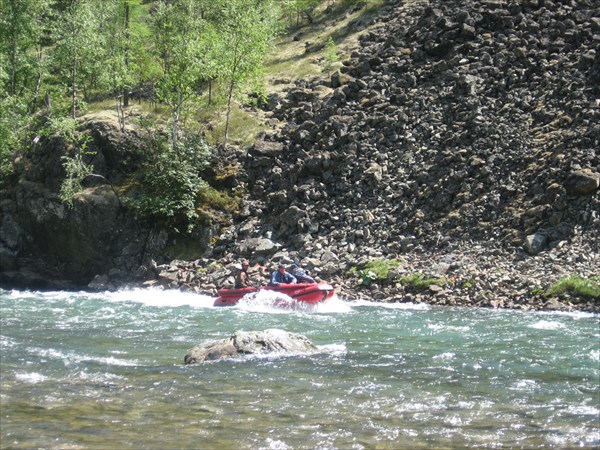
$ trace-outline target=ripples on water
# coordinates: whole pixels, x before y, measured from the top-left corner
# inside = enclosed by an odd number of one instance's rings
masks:
[[[424,305],[384,304],[336,299],[318,306],[276,307],[277,300],[266,293],[229,308],[212,308],[213,298],[175,292],[136,290],[104,294],[1,291],[1,448],[91,448],[348,449],[457,448],[466,447],[505,448],[592,447],[600,445],[600,346],[599,315],[583,313],[548,313],[429,307]],[[312,356],[278,355],[184,367],[183,357],[188,349],[204,340],[221,339],[238,330],[260,330],[274,327],[308,336],[321,350]]]

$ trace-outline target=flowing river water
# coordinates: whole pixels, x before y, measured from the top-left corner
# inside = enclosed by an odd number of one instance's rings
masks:
[[[0,291],[1,323],[0,446],[4,448],[91,449],[318,449],[516,448],[592,448],[600,446],[600,315],[585,313],[554,313],[431,307],[422,305],[373,303],[335,299],[313,308],[277,309],[268,296],[225,308],[212,307],[213,298],[177,292],[133,290],[108,293]],[[182,361],[188,349],[201,342],[225,338],[239,330],[261,330],[276,328],[305,335],[321,350],[316,355],[274,355],[185,366]]]

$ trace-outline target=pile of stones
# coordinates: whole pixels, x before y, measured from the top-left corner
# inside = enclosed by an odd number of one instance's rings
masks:
[[[600,122],[600,18],[593,1],[511,0],[482,0],[469,2],[452,1],[392,3],[362,37],[362,45],[329,81],[300,81],[283,96],[270,97],[270,116],[287,124],[281,133],[265,136],[248,151],[244,163],[250,195],[239,223],[225,231],[214,250],[215,255],[252,258],[259,263],[281,260],[297,261],[326,278],[343,277],[350,268],[369,260],[413,256],[425,270],[441,255],[472,254],[475,262],[464,271],[478,273],[481,264],[492,264],[498,273],[515,273],[499,280],[508,287],[504,296],[498,286],[489,286],[501,297],[512,298],[526,286],[536,284],[528,278],[538,273],[544,285],[567,273],[597,276],[600,228],[599,170]]]

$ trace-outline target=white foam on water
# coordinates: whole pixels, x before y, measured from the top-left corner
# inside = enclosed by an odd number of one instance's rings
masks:
[[[8,291],[4,290],[0,291],[2,298],[21,299],[25,297],[33,297],[38,298],[42,301],[55,300],[70,304],[79,301],[83,298],[101,300],[120,303],[125,302],[133,302],[156,307],[168,307],[189,306],[201,308],[213,307],[214,300],[211,296],[188,292],[184,292],[176,290],[168,290],[153,288],[127,288],[116,291],[93,292],[79,291],[20,291],[16,290]]]
[[[270,438],[266,438],[266,443],[267,447],[263,447],[270,450],[287,450],[291,448],[284,442],[279,440],[274,440]],[[261,449],[262,450],[262,446]]]
[[[571,405],[566,409],[570,414],[577,415],[587,415],[595,417],[600,417],[600,409],[594,406],[586,405]]]
[[[305,310],[312,305],[297,302],[292,298],[282,293],[266,290],[260,290],[246,294],[241,298],[235,306],[241,310],[249,312],[256,312],[278,314],[285,314],[292,310]]]
[[[593,317],[600,317],[600,313],[589,312],[579,311],[535,311],[534,313],[539,315],[560,316],[565,316],[577,319],[585,319]]]
[[[213,307],[214,299],[210,296],[187,292],[183,292],[176,290],[167,290],[147,288],[147,289],[138,288],[121,290],[114,292],[108,292],[94,294],[99,298],[112,302],[133,302],[140,303],[147,306],[160,307],[169,307],[190,306],[200,308]]]
[[[422,311],[431,309],[431,306],[423,303],[411,303],[389,302],[376,302],[368,300],[362,299],[358,299],[354,300],[348,300],[347,302],[350,306],[355,307],[371,307],[388,309],[397,310],[413,310]]]
[[[347,354],[347,348],[345,344],[330,344],[326,345],[317,345],[317,348],[323,353],[330,354],[334,356],[343,356]]]
[[[6,349],[13,348],[17,346],[17,341],[14,339],[6,336],[0,335],[0,349],[4,350]]]
[[[105,372],[107,373],[92,372],[92,373],[82,370],[77,375],[78,378],[85,381],[90,381],[96,383],[107,384],[111,384],[117,381],[122,381],[127,379],[122,376],[116,374]]]
[[[235,306],[241,310],[249,312],[257,312],[274,314],[305,313],[321,313],[325,314],[334,313],[346,313],[352,311],[351,305],[335,296],[325,302],[313,304],[296,300],[283,293],[267,290],[262,290],[249,293],[242,297]]]
[[[19,381],[32,384],[35,384],[46,381],[49,378],[37,372],[32,372],[28,373],[17,373],[15,374],[15,378]]]
[[[81,355],[74,352],[66,352],[68,353],[53,349],[43,349],[36,347],[29,347],[27,350],[31,353],[35,354],[43,358],[45,358],[63,361],[66,366],[73,364],[78,364],[82,362],[91,362],[113,366],[128,366],[132,367],[140,365],[136,360],[128,360],[117,358],[111,356],[107,357],[102,357],[85,355]]]
[[[428,323],[427,328],[432,330],[435,331],[456,331],[465,332],[470,330],[471,328],[468,326],[455,326],[443,324],[429,324]]]
[[[529,325],[529,328],[544,330],[555,330],[560,329],[565,327],[565,325],[559,322],[542,320],[531,325]]]
[[[321,313],[347,313],[352,312],[352,308],[349,303],[339,298],[337,294],[324,302],[316,304],[316,312]]]
[[[434,360],[452,360],[456,357],[455,353],[451,352],[446,352],[441,354],[440,354],[433,357]]]
[[[538,386],[535,380],[531,380],[525,379],[516,382],[512,384],[512,385],[508,388],[512,390],[523,391],[532,392],[536,390]]]

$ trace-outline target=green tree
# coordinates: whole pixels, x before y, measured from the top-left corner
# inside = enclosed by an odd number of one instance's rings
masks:
[[[54,60],[59,72],[59,77],[58,81],[66,85],[71,99],[70,104],[70,114],[73,119],[77,116],[77,111],[84,106],[83,100],[79,98],[81,92],[86,90],[93,81],[99,77],[105,61],[104,42],[100,27],[103,8],[107,5],[100,0],[61,0],[58,6],[61,20],[55,21],[54,36],[55,41]]]
[[[35,110],[37,99],[46,71],[44,60],[44,37],[48,19],[46,12],[49,1],[45,0],[0,0],[0,168],[0,175],[4,180],[12,171],[12,161],[14,153],[21,148],[28,139],[30,131],[29,126],[34,118],[32,114]]]
[[[148,127],[146,131],[145,144],[148,150],[142,169],[136,175],[138,185],[137,194],[127,202],[143,217],[166,222],[177,231],[189,233],[194,229],[198,222],[199,217],[196,208],[197,200],[200,193],[208,188],[208,184],[199,176],[210,161],[211,149],[200,136],[185,135],[179,140],[174,148],[165,135],[156,132],[154,124],[146,123]]]
[[[104,11],[104,24],[102,28],[105,34],[106,69],[104,73],[103,84],[115,96],[116,110],[122,132],[125,127],[125,114],[124,110],[129,104],[129,91],[134,84],[137,58],[135,53],[142,46],[136,35],[132,36],[130,25],[130,2],[113,1],[106,4]]]
[[[224,143],[228,142],[231,110],[235,90],[254,81],[261,76],[264,68],[264,60],[272,48],[274,41],[279,29],[277,4],[272,0],[220,0],[216,3],[218,10],[214,18],[217,23],[219,38],[217,44],[217,53],[219,57],[219,75],[226,85],[227,110]]]
[[[47,17],[46,12],[49,5],[49,0],[2,0],[2,6],[0,10],[0,51],[6,58],[3,64],[6,68],[6,78],[4,83],[4,89],[7,95],[30,95],[35,92],[41,82],[42,44],[46,30]]]
[[[338,49],[336,44],[331,36],[330,36],[326,42],[325,49],[324,57],[325,65],[325,71],[329,72],[333,70],[335,66],[339,61],[340,58],[338,54]]]
[[[322,2],[319,0],[284,0],[280,2],[281,4],[282,12],[288,17],[289,22],[295,21],[296,26],[299,26],[302,18],[305,17],[309,23],[313,23],[314,19],[313,15],[316,8]]]
[[[176,148],[179,132],[179,127],[184,107],[197,93],[201,82],[208,79],[211,75],[209,68],[210,52],[208,48],[211,41],[209,24],[202,18],[202,3],[196,0],[181,0],[177,2],[169,2],[161,1],[152,17],[152,25],[155,35],[155,54],[160,62],[162,73],[156,85],[157,97],[171,109],[171,147]]]

